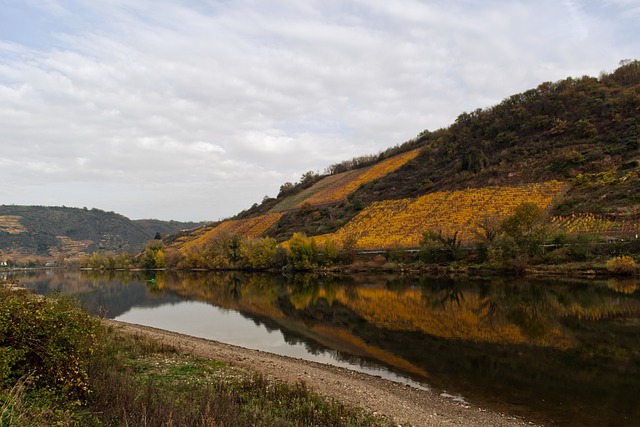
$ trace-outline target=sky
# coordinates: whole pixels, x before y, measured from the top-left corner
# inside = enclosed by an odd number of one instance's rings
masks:
[[[640,3],[636,0],[392,0],[0,0],[0,204],[83,207],[114,211],[133,219],[150,218],[185,221],[216,221],[233,215],[268,197],[275,197],[284,182],[297,182],[306,171],[322,172],[330,165],[362,155],[373,154],[412,139],[422,131],[447,127],[463,112],[488,107],[544,82],[614,71],[622,59],[640,59]]]

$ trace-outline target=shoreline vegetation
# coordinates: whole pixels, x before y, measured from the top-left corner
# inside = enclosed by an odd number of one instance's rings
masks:
[[[548,211],[533,203],[522,203],[506,218],[491,220],[486,218],[477,222],[472,229],[475,240],[463,240],[460,230],[429,229],[422,234],[417,247],[394,246],[377,249],[364,250],[358,247],[356,238],[346,238],[338,242],[322,236],[310,236],[296,232],[290,239],[279,243],[272,237],[249,238],[221,232],[179,251],[169,242],[158,240],[150,242],[142,253],[134,256],[124,253],[115,255],[95,253],[78,261],[80,268],[92,269],[199,270],[233,270],[290,272],[303,271],[346,273],[368,271],[444,275],[556,275],[593,277],[602,276],[631,276],[640,273],[640,240],[637,234],[613,238],[600,234],[568,233],[549,220]]]
[[[268,379],[263,372],[244,368],[214,357],[206,357],[138,331],[123,331],[123,325],[89,316],[70,299],[62,296],[35,298],[27,291],[16,287],[16,283],[4,283],[0,288],[0,407],[0,426],[26,426],[49,425],[72,426],[119,426],[123,425],[174,426],[284,426],[293,425],[324,426],[392,426],[390,421],[349,404],[345,404],[311,390],[304,382],[287,383],[274,379]]]
[[[65,426],[109,426],[132,425],[167,426],[185,425],[204,426],[395,426],[400,425],[429,426],[446,425],[452,422],[462,426],[487,425],[508,427],[534,424],[518,418],[482,409],[438,395],[428,390],[419,390],[377,377],[331,366],[243,348],[148,327],[127,324],[89,316],[72,299],[58,295],[41,299],[12,283],[4,282],[0,289],[0,426],[60,425]]]

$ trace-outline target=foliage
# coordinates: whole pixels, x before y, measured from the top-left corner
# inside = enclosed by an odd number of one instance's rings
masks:
[[[606,263],[606,267],[608,271],[614,274],[623,275],[632,275],[638,271],[639,267],[636,261],[630,256],[619,256],[609,259]]]
[[[336,202],[346,197],[364,184],[391,173],[409,161],[413,159],[419,154],[419,150],[413,150],[385,160],[367,168],[355,171],[355,173],[349,173],[343,176],[349,179],[339,180],[336,184],[322,188],[321,191],[315,192],[299,204],[306,203],[313,205]]]
[[[496,268],[508,268],[512,267],[512,261],[516,259],[520,252],[520,248],[514,238],[508,235],[504,234],[494,239],[487,247],[486,262],[490,265]]]
[[[514,213],[519,203],[525,201],[545,210],[562,189],[563,183],[554,181],[546,183],[525,185],[516,187],[488,187],[447,192],[436,192],[414,199],[391,200],[375,203],[367,207],[352,220],[336,232],[328,236],[342,243],[348,238],[356,239],[358,249],[368,249],[391,248],[395,246],[410,247],[418,247],[423,234],[428,230],[439,230],[448,236],[458,231],[457,240],[466,242],[477,240],[479,227],[477,218],[487,218],[490,238],[495,238],[496,224]]]
[[[92,382],[96,392],[87,409],[97,414],[104,425],[211,426],[243,427],[248,426],[371,426],[389,426],[390,424],[359,409],[331,400],[326,400],[308,389],[303,383],[291,384],[268,380],[261,375],[233,367],[229,367],[226,363],[178,354],[175,349],[144,338],[106,330],[102,338],[103,345],[92,363]]]
[[[207,226],[193,230],[188,234],[182,236],[171,243],[170,247],[178,250],[186,256],[188,254],[194,250],[198,252],[211,242],[216,241],[217,236],[224,236],[235,235],[239,238],[255,238],[263,236],[267,230],[278,222],[283,214],[281,213],[269,213],[243,219],[231,220],[227,220],[213,226]]]
[[[421,250],[432,254],[434,249],[441,251],[446,257],[447,262],[457,260],[460,256],[460,247],[462,242],[459,238],[459,231],[456,230],[451,233],[446,234],[441,230],[436,231],[432,230],[426,230],[423,234],[420,244]],[[433,243],[437,243],[437,248],[434,248]]]
[[[611,170],[617,180],[625,175],[623,169],[632,167],[628,161],[638,158],[640,131],[637,125],[640,119],[640,83],[638,61],[627,61],[611,74],[604,73],[598,78],[587,76],[543,83],[537,87],[509,97],[496,105],[461,114],[452,126],[422,134],[419,138],[423,148],[416,160],[358,190],[356,194],[366,205],[383,200],[408,198],[423,194],[434,186],[438,190],[458,190],[469,187],[492,186],[514,186],[529,182],[572,179],[578,174],[595,175]],[[637,206],[638,187],[626,180],[603,190],[594,196],[595,187],[582,187],[570,190],[565,197],[570,208],[560,214],[593,211],[594,205],[601,205],[603,210],[615,211],[618,206]],[[606,196],[607,204],[597,202],[600,196]]]
[[[503,231],[512,238],[525,253],[529,255],[539,255],[543,253],[543,243],[549,238],[551,229],[545,217],[545,212],[540,206],[530,203],[523,203],[517,207],[513,215],[508,218],[503,222],[502,227]]]
[[[314,238],[310,238],[302,233],[294,233],[293,237],[289,240],[288,244],[291,254],[292,264],[295,269],[306,270],[317,267],[318,255],[318,247]]]
[[[273,208],[273,212],[280,212],[306,206],[316,206],[329,204],[338,202],[346,198],[362,185],[388,174],[392,172],[417,156],[419,150],[413,150],[384,160],[374,165],[365,168],[352,170],[327,176],[321,179],[312,186],[283,200]]]
[[[266,269],[272,267],[274,263],[274,258],[276,254],[277,243],[275,239],[267,237],[263,238],[243,241],[241,248],[241,254],[244,264],[255,269]]]
[[[162,242],[157,240],[155,240],[149,243],[148,243],[138,262],[139,266],[143,268],[148,270],[155,269],[161,269],[165,267],[165,259],[164,246]]]
[[[109,327],[97,327],[96,320],[95,350],[87,362],[87,382],[93,392],[81,406],[73,400],[77,397],[68,393],[68,388],[61,389],[50,387],[46,380],[43,385],[34,380],[35,374],[21,377],[12,385],[0,387],[0,426],[35,426],[54,425],[77,426],[153,425],[158,426],[182,425],[267,426],[278,425],[321,426],[390,426],[389,422],[359,409],[320,397],[301,383],[289,385],[284,383],[267,381],[263,376],[240,369],[228,367],[225,363],[182,355],[173,347],[135,335],[122,334]],[[48,334],[56,335],[56,324],[46,325]]]
[[[576,213],[566,216],[555,216],[551,219],[553,223],[570,233],[600,233],[613,230],[614,229],[621,229],[624,225],[623,223],[609,220],[609,219],[600,215],[596,215],[592,213]]]
[[[102,270],[117,269],[128,269],[134,267],[134,262],[131,255],[126,252],[122,252],[114,256],[114,255],[98,252],[93,252],[91,255],[80,258],[80,265],[82,268],[86,268]]]
[[[15,383],[21,378],[28,378],[33,387],[54,389],[63,391],[75,399],[85,400],[89,395],[87,365],[96,345],[95,339],[98,321],[88,315],[67,298],[60,296],[43,299],[22,291],[8,291],[0,289],[0,384],[4,387]]]
[[[323,241],[321,248],[322,261],[324,265],[333,265],[338,259],[340,254],[339,249],[335,241],[330,238],[328,238]]]

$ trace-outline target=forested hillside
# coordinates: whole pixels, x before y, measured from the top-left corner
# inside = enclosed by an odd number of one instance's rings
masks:
[[[242,212],[233,219],[169,239],[170,246],[185,253],[223,235],[233,234],[242,237],[273,237],[279,242],[287,242],[296,231],[323,240],[328,236],[341,244],[348,240],[362,248],[391,247],[395,245],[415,246],[423,232],[431,227],[439,231],[457,232],[468,241],[474,238],[472,227],[481,218],[494,220],[509,217],[519,203],[530,201],[546,211],[551,220],[566,232],[637,233],[640,216],[640,61],[623,61],[617,70],[595,77],[587,76],[543,83],[533,89],[509,97],[497,105],[461,114],[449,128],[423,131],[414,139],[377,155],[358,158],[328,167],[324,174],[305,173],[297,184],[284,183],[278,196]]]
[[[76,258],[98,251],[117,253],[122,252],[139,253],[148,241],[154,239],[157,232],[164,236],[191,227],[196,227],[203,224],[144,220],[133,221],[121,215],[96,209],[85,209],[61,207],[0,205],[0,261],[11,260],[15,261],[38,257],[44,260]]]

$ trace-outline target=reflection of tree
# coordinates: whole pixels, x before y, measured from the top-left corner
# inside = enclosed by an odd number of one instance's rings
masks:
[[[433,310],[446,310],[448,305],[455,305],[459,308],[465,297],[461,284],[462,282],[450,279],[432,280],[427,279],[422,282],[422,297],[430,308]]]
[[[289,287],[289,299],[290,301],[296,309],[301,310],[307,308],[310,304],[315,303],[318,299],[320,287],[317,277],[307,274],[302,275],[297,275],[293,277],[293,282]]]
[[[146,271],[145,276],[145,281],[148,294],[160,294],[164,293],[166,283],[166,279],[165,274],[161,272],[154,273]]]

